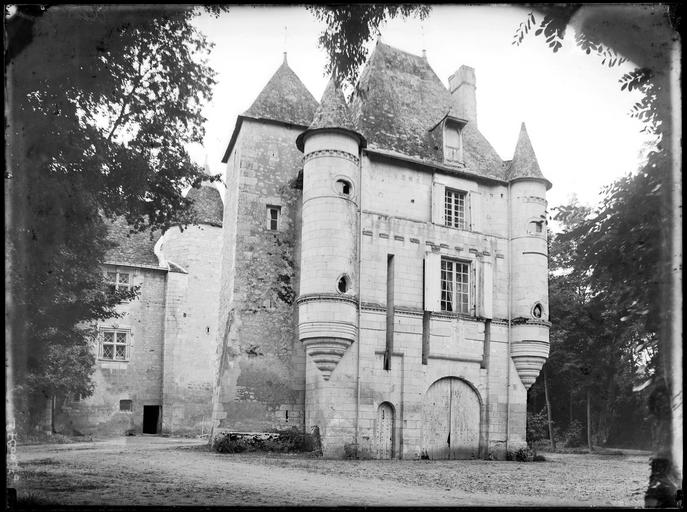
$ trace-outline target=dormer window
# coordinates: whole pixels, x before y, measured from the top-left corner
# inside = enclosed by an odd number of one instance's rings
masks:
[[[447,119],[444,128],[444,161],[447,163],[455,163],[453,164],[463,163],[463,148],[462,131],[463,125],[453,120]]]

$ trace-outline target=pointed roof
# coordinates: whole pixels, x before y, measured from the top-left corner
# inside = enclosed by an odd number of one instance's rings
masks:
[[[314,115],[314,118],[308,129],[299,135],[297,139],[296,144],[299,150],[303,151],[305,135],[311,132],[324,129],[345,130],[354,134],[359,138],[362,145],[365,146],[365,139],[358,131],[353,121],[352,115],[346,102],[343,94],[335,79],[331,78],[326,87],[318,108]]]
[[[393,152],[434,163],[443,163],[443,130],[439,128],[446,117],[456,115],[451,112],[454,101],[450,93],[431,67],[425,57],[410,54],[378,41],[372,55],[362,72],[350,106],[357,126],[368,141],[369,147]],[[463,142],[465,165],[464,172],[504,180],[503,162],[494,149],[473,123],[469,122],[465,125]]]
[[[271,120],[301,126],[308,126],[311,122],[318,105],[315,99],[295,73],[288,65],[285,54],[283,63],[277,70],[260,93],[252,105],[243,115],[248,117]]]
[[[222,226],[224,208],[220,193],[212,184],[205,182],[198,188],[191,188],[187,194],[186,198],[192,202],[191,207],[199,224],[207,224],[218,227]]]
[[[542,180],[546,182],[548,190],[553,185],[543,175],[540,168],[533,148],[526,129],[525,123],[523,121],[520,131],[514,154],[507,171],[507,177],[510,181],[522,178],[534,178]]]

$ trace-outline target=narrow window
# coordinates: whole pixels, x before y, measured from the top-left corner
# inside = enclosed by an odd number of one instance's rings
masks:
[[[532,314],[534,318],[540,319],[542,318],[543,310],[542,305],[538,303],[533,307]]]
[[[469,306],[470,288],[469,276],[470,266],[468,263],[442,258],[441,261],[441,311],[455,312],[467,314],[470,312]]]
[[[460,191],[447,188],[445,190],[445,225],[451,227],[462,229],[465,229],[466,223],[466,205],[467,193]]]
[[[349,290],[350,286],[350,281],[347,275],[343,273],[339,278],[337,282],[337,290],[341,293],[345,293]]]
[[[348,181],[341,179],[336,181],[336,188],[338,193],[345,196],[349,196],[351,192],[351,185]]]
[[[125,412],[131,412],[132,410],[132,400],[120,400],[120,411]]]
[[[280,216],[281,208],[280,206],[275,206],[267,205],[267,228],[272,231],[277,231],[279,228],[279,220]]]
[[[528,225],[528,232],[531,233],[542,233],[543,229],[544,221],[530,221]]]
[[[393,351],[394,319],[394,254],[387,254],[387,282],[386,313],[386,345],[384,361],[384,370],[391,370],[391,359]]]

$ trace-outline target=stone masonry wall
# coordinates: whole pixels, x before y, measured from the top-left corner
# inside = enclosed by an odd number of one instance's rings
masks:
[[[78,402],[65,403],[56,419],[56,430],[63,432],[72,432],[122,435],[129,429],[142,433],[143,405],[162,405],[162,367],[166,271],[150,269],[119,266],[119,271],[132,273],[132,284],[141,286],[139,298],[118,306],[118,311],[123,312],[124,316],[101,323],[99,327],[112,327],[130,330],[129,361],[115,361],[97,360],[93,380],[96,392],[90,397]],[[132,400],[132,412],[120,412],[120,400]],[[97,355],[98,346],[93,347]],[[116,267],[106,266],[108,270]]]
[[[475,389],[481,403],[480,441],[481,457],[490,453],[503,458],[507,431],[510,450],[524,444],[526,393],[507,351],[507,295],[508,277],[507,224],[507,187],[469,184],[478,204],[473,204],[474,230],[457,230],[432,222],[432,190],[436,177],[409,167],[363,159],[363,170],[361,299],[362,303],[360,342],[348,350],[327,382],[323,382],[312,362],[308,361],[308,409],[313,411],[308,424],[323,423],[322,433],[325,456],[343,456],[345,444],[355,443],[358,358],[360,362],[359,454],[375,456],[375,427],[378,407],[384,402],[391,403],[395,416],[393,443],[395,457],[418,458],[422,448],[422,406],[427,389],[443,376],[459,377]],[[424,303],[423,262],[430,254],[443,255],[471,262],[474,269],[472,299],[476,304],[476,317],[432,312],[427,363],[422,365],[422,315]],[[386,267],[388,254],[394,254],[394,340],[391,369],[385,370],[383,365],[386,336]],[[487,344],[486,322],[480,313],[490,298],[493,312]],[[491,295],[484,292],[485,271],[492,272]],[[325,421],[332,406],[336,409],[336,421]],[[506,425],[506,409],[510,409],[510,425]],[[439,280],[439,274],[424,277]],[[314,397],[312,393],[317,387],[320,396]]]
[[[242,431],[262,431],[272,428],[304,427],[305,355],[295,333],[297,322],[294,303],[298,284],[298,243],[296,234],[299,229],[300,191],[294,187],[302,162],[302,155],[295,146],[296,136],[303,130],[245,119],[235,147],[228,160],[223,269],[218,341],[219,373],[215,390],[213,419],[216,427]],[[278,231],[268,230],[268,205],[281,207]]]
[[[222,229],[213,225],[188,226],[182,233],[179,227],[172,227],[166,232],[160,248],[166,259],[182,267],[188,274],[170,272],[167,290],[167,319],[165,337],[163,432],[176,433],[188,432],[199,433],[208,432],[211,425],[213,372],[215,360],[219,308],[218,303],[220,292],[220,253],[222,245]]]

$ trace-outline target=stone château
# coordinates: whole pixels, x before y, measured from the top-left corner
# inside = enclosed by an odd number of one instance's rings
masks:
[[[126,418],[132,430],[144,431],[156,406],[156,432],[209,431],[261,432],[276,428],[319,429],[325,456],[341,457],[350,452],[377,458],[463,458],[497,456],[525,445],[526,396],[549,353],[546,221],[546,193],[552,184],[543,176],[523,123],[512,160],[503,161],[478,129],[475,71],[462,65],[444,86],[425,59],[378,42],[348,103],[335,80],[331,80],[318,104],[285,60],[246,112],[238,117],[224,156],[226,190],[221,221],[216,210],[223,207],[217,191],[207,186],[196,192],[198,208],[213,212],[211,220],[182,232],[175,228],[154,239],[152,262],[122,255],[106,265],[116,285],[121,271],[141,287],[141,298],[127,305],[122,325],[107,322],[101,326],[96,393],[67,416],[93,428]]]

